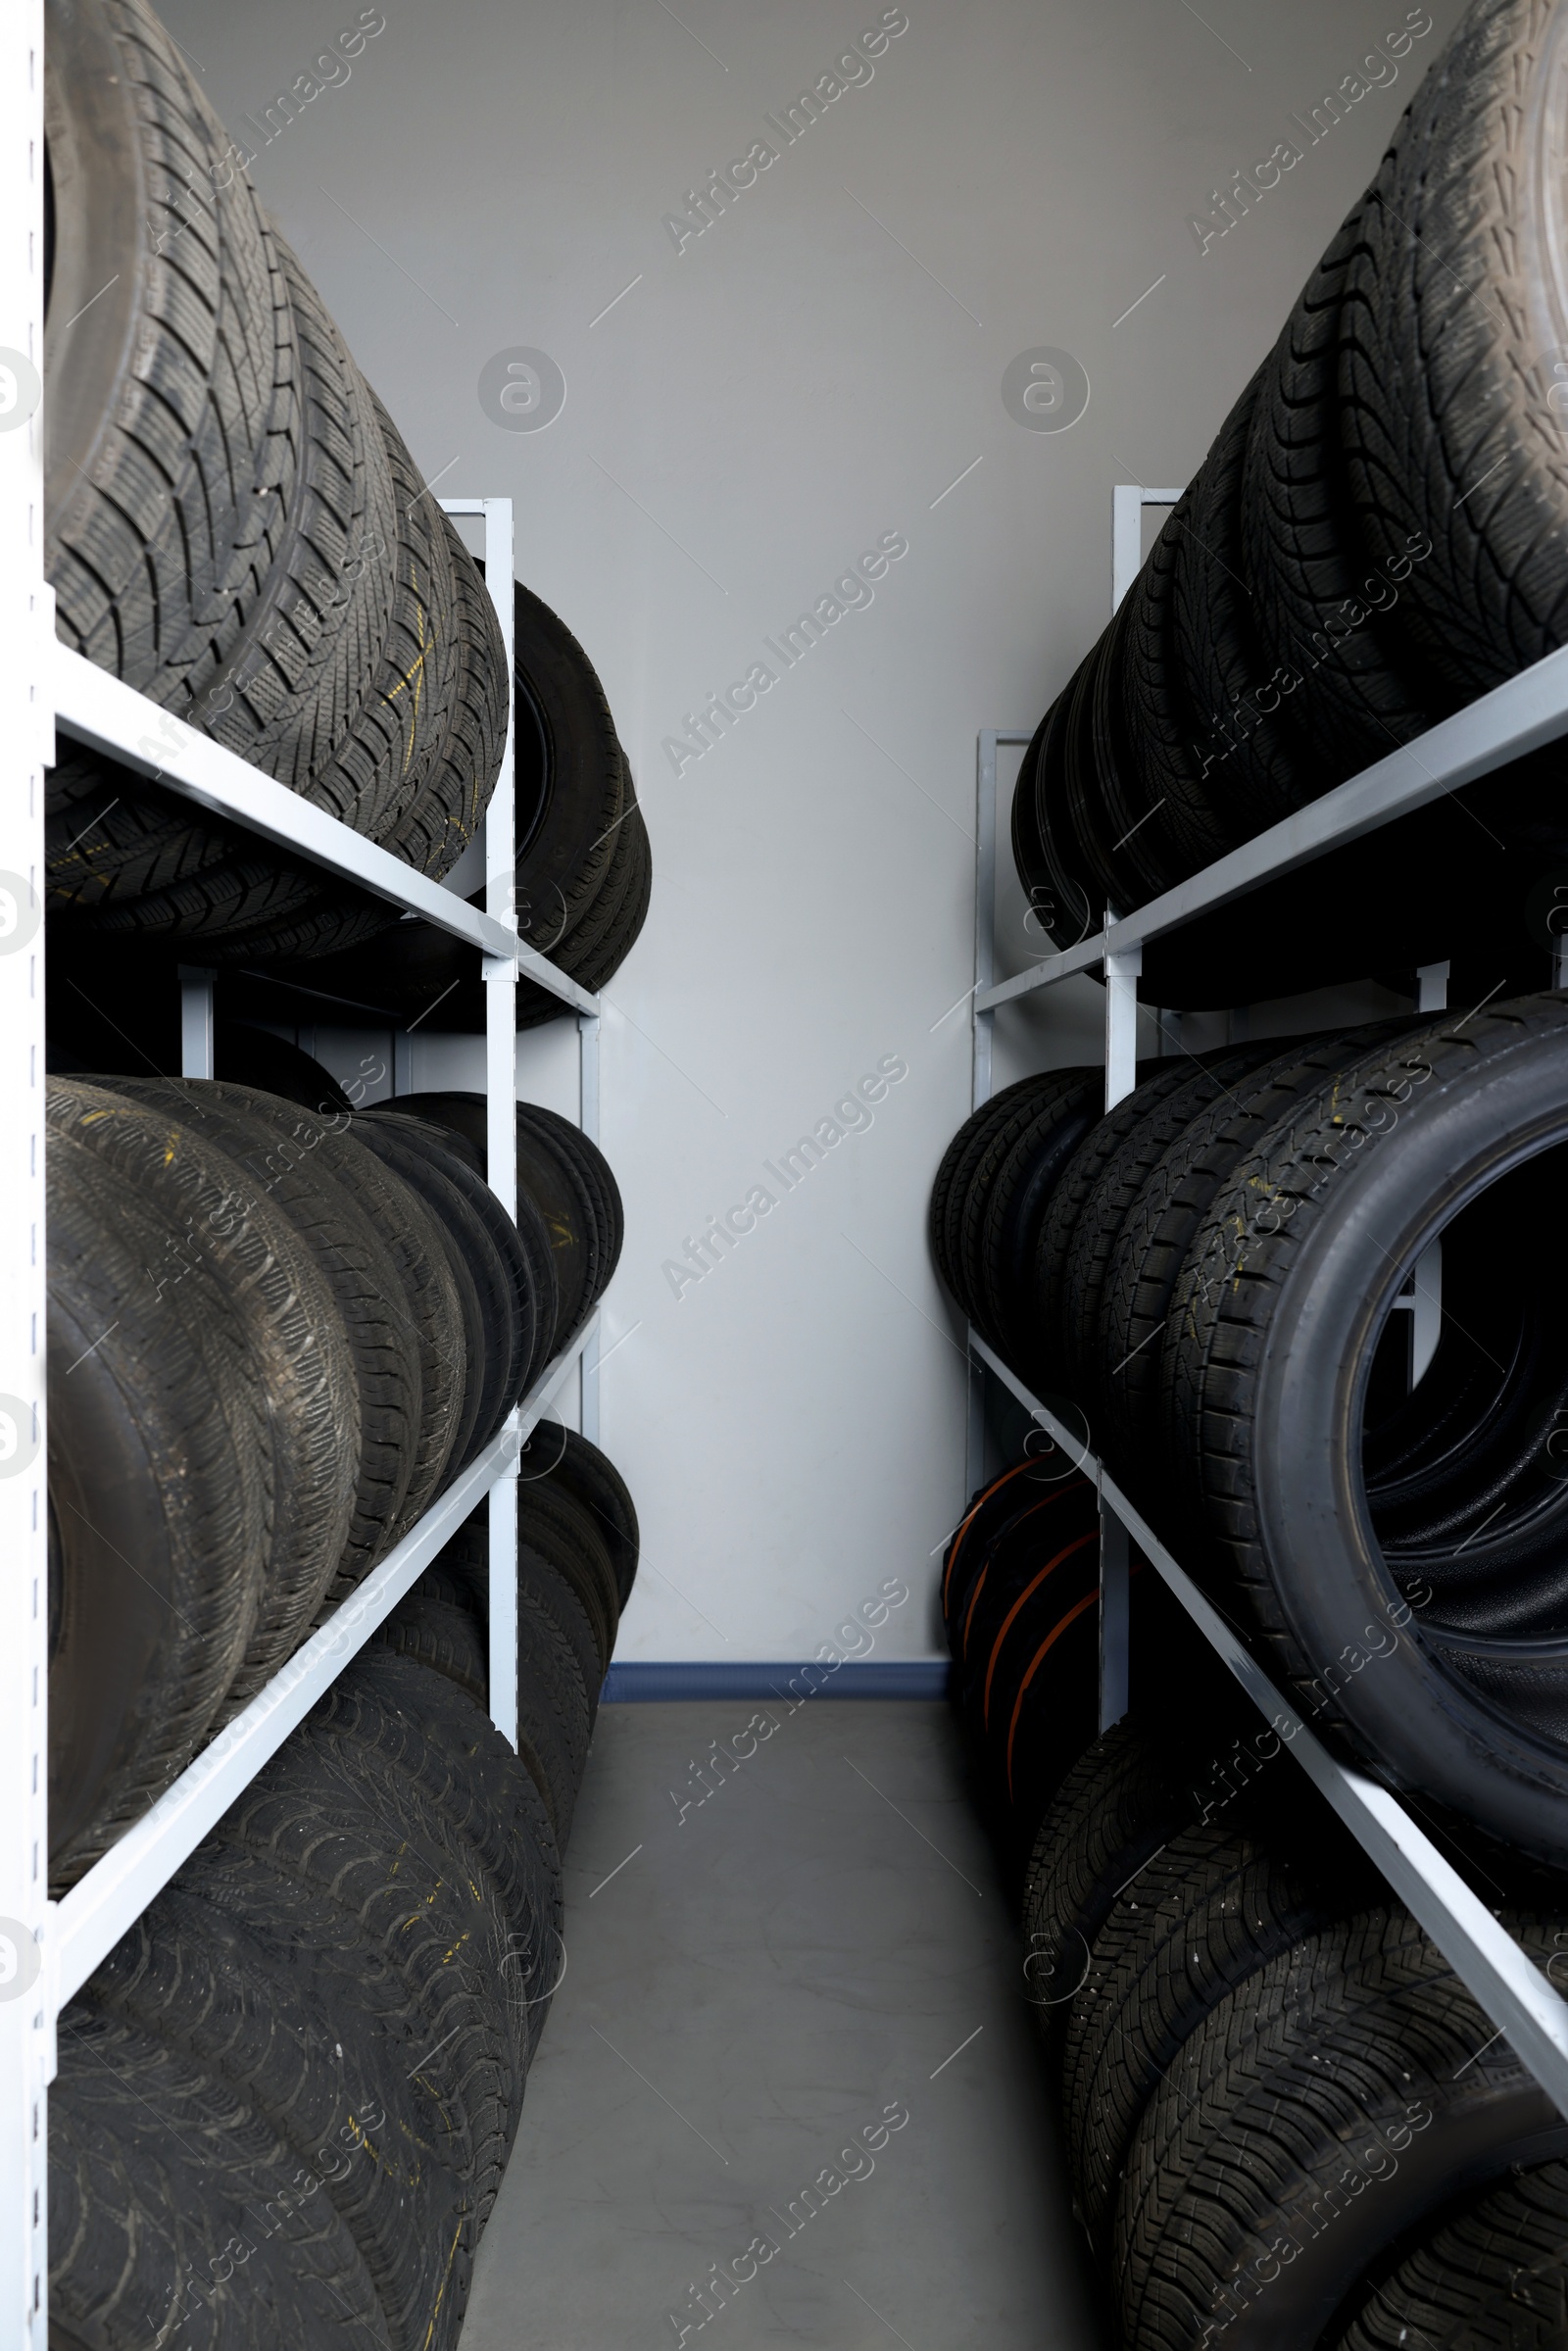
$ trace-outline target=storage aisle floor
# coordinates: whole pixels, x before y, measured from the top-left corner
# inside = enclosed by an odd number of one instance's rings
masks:
[[[519,2136],[482,2247],[462,2351],[608,2351],[707,2340],[738,2351],[792,2342],[861,2351],[903,2342],[908,2351],[1097,2351],[1098,2341],[1020,1980],[1019,1941],[966,1796],[953,1722],[942,1704],[820,1700],[778,1717],[779,1729],[704,1802],[692,1769],[715,1739],[731,1747],[754,1712],[750,1702],[611,1705],[602,1709],[566,1869],[566,1968],[531,2077]],[[759,2235],[779,2248],[709,2322],[691,2292],[715,2265],[751,2270],[746,2250]],[[849,2139],[892,2108],[909,2120],[858,2167],[838,2161]],[[826,2168],[865,2170],[812,2211],[802,2194]]]

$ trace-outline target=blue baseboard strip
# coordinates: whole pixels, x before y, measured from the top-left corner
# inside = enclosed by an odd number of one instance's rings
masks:
[[[891,1660],[883,1662],[847,1661],[829,1674],[822,1666],[786,1663],[718,1661],[612,1663],[602,1690],[602,1701],[622,1703],[712,1699],[751,1700],[811,1696],[827,1698],[936,1700],[947,1696],[951,1670],[948,1660]]]

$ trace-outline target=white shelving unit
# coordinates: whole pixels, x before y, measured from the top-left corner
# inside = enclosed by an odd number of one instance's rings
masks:
[[[47,2086],[54,2074],[57,2013],[365,1642],[455,1529],[488,1494],[491,1542],[492,1716],[515,1743],[516,1459],[530,1429],[580,1367],[583,1431],[598,1432],[597,1315],[589,1319],[492,1441],[345,1603],[94,1868],[57,1904],[47,1896],[47,1566],[45,1329],[44,770],[53,760],[56,729],[480,950],[485,982],[489,1185],[515,1214],[515,986],[521,974],[550,990],[578,1015],[581,1126],[598,1139],[600,1003],[519,939],[514,906],[514,727],[486,823],[486,910],[422,876],[56,642],[52,595],[44,579],[42,414],[30,392],[43,356],[42,0],[19,0],[0,15],[0,707],[7,718],[0,755],[0,1784],[9,1793],[0,1811],[0,2342],[47,2351]],[[485,567],[512,670],[513,514],[510,499],[446,500],[447,511],[483,519]],[[212,1075],[214,975],[194,967],[181,973],[182,1075]]]
[[[1565,647],[1167,893],[1106,923],[1094,935],[999,983],[995,975],[998,750],[1028,745],[1032,730],[983,729],[978,741],[975,984],[973,994],[973,1108],[992,1094],[992,1025],[999,1005],[1099,966],[1104,975],[1105,1106],[1113,1107],[1135,1085],[1139,979],[1144,943],[1568,732],[1568,654]],[[1154,1567],[1280,1737],[1560,2110],[1568,2118],[1568,2004],[1390,1790],[1333,1757],[1263,1672],[1076,1432],[1030,1391],[970,1327],[967,1463],[971,1494],[984,1476],[984,1379],[988,1370],[1099,1488],[1102,1527],[1100,1724],[1105,1730],[1126,1712],[1128,1689],[1128,1585],[1132,1543]],[[1178,493],[1117,484],[1113,512],[1114,600],[1117,604],[1139,569],[1141,509],[1173,504]],[[1417,1347],[1432,1345],[1434,1290],[1419,1270],[1410,1300]],[[1448,967],[1436,964],[1420,977],[1420,1009],[1443,1010]]]

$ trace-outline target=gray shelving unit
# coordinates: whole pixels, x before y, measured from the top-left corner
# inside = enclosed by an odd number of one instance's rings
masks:
[[[983,729],[978,742],[972,1102],[977,1109],[992,1093],[992,1023],[1000,1005],[1095,968],[1104,972],[1105,1104],[1108,1109],[1134,1088],[1142,950],[1146,943],[1568,732],[1568,653],[1565,647],[1167,893],[1112,919],[1070,949],[1044,955],[1032,968],[998,982],[995,956],[999,749],[1027,745],[1033,730]],[[1274,1737],[1307,1773],[1558,2107],[1568,2118],[1568,2003],[1388,1788],[1335,1759],[1263,1672],[1074,1429],[1028,1389],[971,1326],[967,1456],[969,1492],[984,1478],[984,1376],[992,1374],[1098,1487],[1101,1512],[1100,1721],[1103,1731],[1126,1711],[1129,1546],[1137,1544],[1256,1704]],[[1115,603],[1138,569],[1142,507],[1171,504],[1178,493],[1118,484],[1114,507]],[[1419,1273],[1410,1297],[1418,1347],[1434,1343],[1438,1287]],[[1443,1010],[1447,967],[1438,964],[1421,976],[1421,1009]],[[1255,995],[1239,973],[1238,1004]]]
[[[581,1124],[598,1134],[600,1002],[520,940],[513,902],[513,725],[486,825],[486,910],[416,871],[56,642],[52,594],[43,576],[43,458],[42,12],[41,0],[23,0],[0,16],[0,1781],[8,1799],[0,1808],[0,2341],[47,2351],[47,2109],[59,2011],[340,1673],[465,1518],[488,1496],[490,1514],[492,1715],[515,1744],[516,1476],[521,1444],[580,1363],[584,1432],[597,1429],[596,1314],[577,1332],[496,1437],[354,1593],[129,1831],[58,1903],[47,1898],[47,1498],[44,968],[43,955],[44,778],[58,732],[104,751],[132,771],[446,930],[484,956],[489,1183],[515,1214],[515,985],[524,975],[559,997],[578,1016]],[[443,501],[484,523],[486,568],[512,672],[513,514],[510,499]],[[182,975],[182,1065],[185,1076],[211,1075],[213,977],[193,968]]]

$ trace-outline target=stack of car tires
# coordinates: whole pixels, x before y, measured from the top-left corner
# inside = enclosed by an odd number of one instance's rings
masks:
[[[148,785],[88,746],[63,740],[47,792],[45,894],[53,954],[68,968],[99,972],[112,941],[150,978],[174,955],[205,964],[305,972],[311,987],[416,1018],[462,979],[449,1018],[483,1027],[476,955],[354,888],[156,785],[187,727],[216,740],[422,873],[444,879],[475,840],[499,771],[509,724],[505,656],[490,592],[287,244],[268,218],[185,57],[142,0],[50,8],[47,54],[47,565],[62,642],[145,695],[164,714],[138,746],[156,779]],[[628,766],[594,671],[569,632],[536,597],[516,586],[516,910],[523,939],[595,989],[629,952],[648,908],[652,859]],[[560,1001],[530,982],[517,992],[522,1023],[550,1016]]]
[[[51,8],[46,48],[49,190],[47,565],[62,642],[141,692],[168,714],[141,747],[156,769],[184,725],[201,730],[424,873],[445,875],[474,833],[496,781],[508,723],[501,633],[481,579],[288,247],[265,216],[184,57],[141,0]],[[386,926],[391,909],[167,794],[136,784],[91,750],[66,743],[49,786],[47,897],[60,947],[78,934],[179,944],[208,961],[319,953]]]
[[[1393,2351],[1401,2344],[1514,2346],[1552,2339],[1568,2196],[1568,2124],[1288,1755],[1291,1731],[1263,1722],[1148,1568],[1133,1570],[1132,1706],[1112,1731],[1095,1738],[1098,1495],[1058,1447],[1038,1440],[976,1498],[949,1545],[941,1590],[956,1696],[1002,1859],[1022,1910],[1024,1989],[1037,2011],[1061,2118],[1075,2211],[1094,2248],[1127,2351],[1169,2351],[1222,2339],[1265,2351]],[[1568,1942],[1568,1886],[1562,1876],[1471,1840],[1500,1919],[1554,1981]]]
[[[618,739],[602,684],[576,638],[542,601],[519,584],[514,590],[515,833],[509,901],[523,940],[588,991],[600,990],[619,967],[640,934],[652,894],[651,849],[626,754]],[[484,995],[478,953],[429,925],[410,921],[368,943],[296,968],[284,964],[272,973],[408,1023],[440,1006],[440,1027],[459,1032],[484,1030]],[[564,1001],[524,977],[516,991],[518,1027],[535,1026],[565,1011]]]
[[[1080,1116],[1077,1072],[1027,1084],[974,1115],[949,1150],[933,1200],[933,1246],[952,1292],[1038,1393],[1061,1397],[1075,1428],[1315,1724],[1349,1758],[1548,1863],[1568,1865],[1568,1734],[1563,1727],[1561,1552],[1568,1522],[1568,1378],[1550,1251],[1497,1252],[1497,1235],[1545,1234],[1568,1150],[1568,1001],[1551,993],[1446,1016],[1265,1043],[1161,1064],[1059,1159],[1055,1138]],[[1033,1259],[1011,1294],[953,1238],[985,1231],[1003,1138],[1027,1114],[1035,1165],[1054,1169],[1033,1209]]]
[[[1568,2127],[1501,2034],[1288,1758],[1278,1735],[1243,1706],[1198,1715],[1168,1695],[1097,1740],[1063,1781],[1039,1836],[1024,1887],[1025,1969],[1059,2100],[1076,2208],[1103,2273],[1128,2351],[1222,2340],[1260,2351],[1394,2351],[1396,2345],[1512,2346],[1560,2333],[1562,2234],[1568,2216]],[[1536,1881],[1515,1867],[1494,1892],[1503,1924],[1549,1974],[1568,1939],[1568,1891],[1560,1879]]]
[[[371,1115],[316,1114],[276,1096],[225,1082],[51,1080],[49,1152],[52,1877],[69,1885],[168,1784],[209,1735],[235,1714],[482,1449],[604,1293],[620,1248],[619,1193],[602,1153],[564,1120],[520,1103],[518,1216],[513,1220],[489,1189],[467,1127],[484,1117],[476,1097],[415,1098]]]
[[[1552,167],[1565,30],[1559,13],[1525,0],[1476,0],[1419,89],[1371,186],[1352,209],[1165,526],[1133,590],[1036,731],[1012,804],[1014,858],[1040,926],[1061,947],[1172,886],[1563,644],[1568,628],[1559,551],[1568,522],[1568,478],[1560,417],[1568,317]],[[1368,908],[1375,906],[1380,964],[1393,970],[1462,954],[1490,959],[1518,988],[1544,980],[1528,909],[1544,868],[1568,862],[1556,745],[1147,948],[1146,994],[1165,1005],[1225,1004],[1244,966],[1253,1001],[1364,971]]]
[[[519,1737],[515,1754],[487,1720],[482,1520],[466,1527],[64,2011],[51,2107],[51,2335],[70,2351],[131,2351],[162,2338],[322,2351],[346,2332],[384,2351],[445,2351],[458,2340],[477,2240],[493,2206],[549,2003],[564,1970],[561,1869],[604,1670],[598,1628],[612,1628],[637,1567],[637,1518],[623,1484],[602,1453],[551,1423],[535,1432],[522,1472],[552,1502],[548,1535],[532,1516],[518,1552]]]
[[[1076,1442],[1043,1437],[973,1500],[945,1559],[943,1600],[957,1703],[1024,1914],[1026,1982],[1045,2030],[1076,2200],[1128,2351],[1385,2351],[1563,2340],[1568,2123],[1285,1752],[1304,1722],[1346,1761],[1403,1793],[1529,1957],[1555,1982],[1568,1944],[1567,1370],[1552,1233],[1568,1152],[1568,1012],[1544,912],[1568,852],[1557,744],[1146,945],[1140,992],[1162,1005],[1231,1006],[1377,975],[1409,1000],[1414,966],[1447,961],[1458,1008],[1169,1053],[1105,1112],[1102,1069],[1057,1069],[1013,1085],[965,1121],[941,1162],[930,1205],[931,1253],[955,1305]],[[1013,853],[1037,921],[1058,948],[1149,902],[1562,645],[1568,480],[1558,410],[1568,334],[1557,175],[1568,11],[1476,0],[1117,612],[1030,744],[1013,802]],[[1099,1739],[1098,1498],[1083,1462],[1103,1466],[1290,1701],[1263,1723],[1133,1547],[1128,1712]]]

